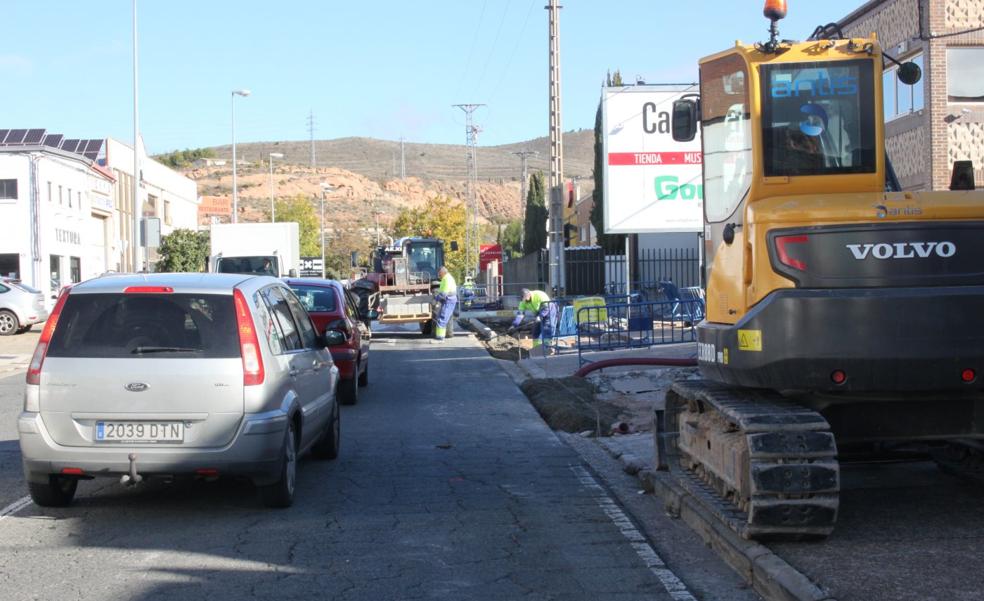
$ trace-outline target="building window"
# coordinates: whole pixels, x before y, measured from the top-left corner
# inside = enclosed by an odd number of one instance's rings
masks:
[[[70,257],[70,275],[72,283],[77,283],[81,281],[81,272],[80,257]]]
[[[52,292],[56,294],[60,292],[61,288],[61,257],[56,255],[50,255],[49,261],[50,281],[50,288]]]
[[[957,47],[947,49],[947,76],[948,98],[949,102],[984,102],[984,47],[961,48]]]
[[[19,254],[13,253],[2,253],[0,256],[0,276],[16,278],[20,278],[19,260],[20,260]]]
[[[0,200],[7,199],[15,200],[18,198],[17,189],[17,179],[0,179]]]
[[[924,92],[924,78],[911,87],[898,80],[898,67],[894,65],[883,72],[883,91],[885,120],[889,121],[925,109]],[[923,55],[919,54],[904,60],[915,62],[925,74]]]
[[[52,194],[52,184],[49,180],[47,183],[47,195],[49,203],[53,201]]]
[[[62,205],[64,204],[63,193],[63,186],[59,185],[58,188],[59,204]]]
[[[72,188],[68,188],[67,192],[68,204],[69,208],[73,208],[72,192]]]
[[[82,204],[81,191],[80,191],[78,192],[77,193],[77,206],[80,212],[82,211]]]
[[[163,212],[164,214],[164,221],[165,225],[172,225],[171,206],[171,202],[167,200],[164,200]]]

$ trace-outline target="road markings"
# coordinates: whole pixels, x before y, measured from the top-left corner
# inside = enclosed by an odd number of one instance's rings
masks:
[[[0,522],[1,522],[8,517],[16,513],[32,504],[31,496],[25,496],[0,510]]]
[[[605,513],[619,529],[645,564],[660,581],[671,597],[677,601],[696,601],[695,597],[690,593],[683,582],[670,570],[641,533],[605,490],[583,466],[570,466],[583,486],[593,492],[597,503]]]

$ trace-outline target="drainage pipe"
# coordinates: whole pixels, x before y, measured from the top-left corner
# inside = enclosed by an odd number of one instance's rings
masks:
[[[653,366],[676,367],[694,367],[698,365],[697,358],[640,357],[634,358],[628,357],[623,358],[604,360],[590,363],[582,367],[573,374],[576,377],[583,377],[590,373],[604,368],[626,366]]]

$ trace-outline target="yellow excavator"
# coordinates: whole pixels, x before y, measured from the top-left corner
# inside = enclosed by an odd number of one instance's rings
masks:
[[[703,148],[706,278],[706,319],[698,325],[698,361],[704,380],[675,383],[667,396],[665,435],[657,441],[659,463],[668,464],[666,448],[682,463],[684,480],[718,512],[718,516],[746,538],[823,538],[831,532],[837,518],[841,455],[914,442],[935,448],[940,462],[958,471],[984,465],[984,192],[975,191],[972,163],[956,162],[950,191],[902,192],[885,150],[882,75],[889,60],[875,37],[846,39],[835,24],[821,28],[805,43],[779,40],[777,23],[786,15],[786,0],[767,0],[764,14],[772,23],[768,42],[736,46],[700,61],[700,94],[674,103],[672,128],[676,141],[693,140],[700,125]],[[897,70],[900,81],[911,86],[922,76],[918,64],[904,63]]]

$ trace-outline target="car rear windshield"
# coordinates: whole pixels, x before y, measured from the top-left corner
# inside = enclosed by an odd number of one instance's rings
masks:
[[[332,312],[336,311],[336,296],[333,289],[324,287],[291,284],[290,287],[300,301],[303,307],[309,312]]]
[[[279,277],[278,258],[275,256],[246,256],[242,257],[231,257],[221,258],[218,262],[217,272],[222,273],[245,274],[271,275],[269,276]]]
[[[52,357],[101,358],[133,358],[142,357],[165,358],[230,358],[241,356],[232,295],[150,294],[73,294],[68,297],[60,315],[47,354]]]
[[[17,282],[8,280],[2,283],[12,287],[32,294],[37,294],[41,292],[21,282]]]

